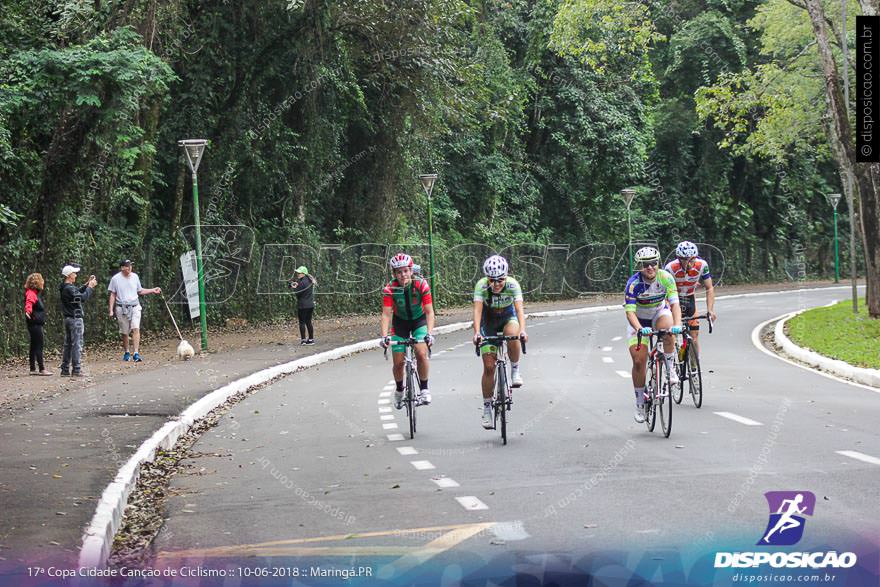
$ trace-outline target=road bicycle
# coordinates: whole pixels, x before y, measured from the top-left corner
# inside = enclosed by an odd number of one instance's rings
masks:
[[[410,438],[413,439],[416,432],[417,424],[417,418],[416,411],[419,404],[418,395],[420,390],[417,371],[417,361],[413,354],[412,347],[423,342],[428,343],[427,336],[422,342],[410,336],[408,340],[401,342],[392,342],[392,345],[401,345],[406,347],[404,357],[405,363],[404,386],[404,395],[403,402],[405,406],[409,423]],[[431,346],[428,344],[428,356],[430,359],[431,353]],[[387,361],[388,348],[386,346],[384,354]]]
[[[672,427],[672,386],[669,374],[662,351],[658,350],[657,338],[671,334],[671,330],[665,329],[658,329],[648,334],[648,378],[646,383],[645,400],[645,420],[648,430],[654,432],[658,411],[660,415],[661,429],[665,437],[669,438]],[[637,348],[641,348],[641,340],[644,336],[640,330],[638,333]]]
[[[682,341],[681,345],[676,339],[676,361],[679,377],[678,388],[675,392],[675,403],[680,404],[683,398],[683,392],[686,383],[696,408],[700,408],[703,400],[702,385],[702,373],[697,348],[690,334],[692,327],[688,324],[691,319],[698,320],[703,319],[707,320],[710,334],[713,330],[713,322],[708,314],[702,314],[687,320],[683,326]]]
[[[503,445],[507,445],[507,418],[512,406],[512,390],[509,384],[510,380],[507,371],[507,341],[519,340],[522,346],[523,355],[527,353],[525,341],[519,336],[495,335],[482,337],[481,345],[476,345],[476,354],[480,357],[480,346],[487,343],[495,345],[497,349],[496,354],[495,374],[493,387],[494,391],[492,403],[493,419],[493,429],[498,429],[499,419]]]

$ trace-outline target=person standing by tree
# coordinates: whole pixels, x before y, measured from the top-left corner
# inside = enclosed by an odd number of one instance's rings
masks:
[[[32,273],[27,278],[25,284],[25,317],[30,340],[29,358],[31,375],[50,376],[51,372],[45,370],[43,352],[44,341],[43,328],[46,317],[46,313],[40,294],[44,289],[45,285],[44,279],[40,273]]]
[[[294,290],[297,297],[298,319],[301,338],[301,345],[311,345],[315,344],[312,318],[315,306],[314,293],[317,282],[314,277],[308,274],[308,269],[304,266],[299,266],[295,271],[295,277],[290,283],[290,287]],[[306,329],[308,332],[308,338],[306,338]]]
[[[83,345],[84,327],[82,303],[88,300],[92,295],[97,284],[96,276],[90,275],[86,285],[79,287],[74,284],[81,267],[67,264],[61,271],[65,279],[60,286],[60,301],[64,318],[64,334],[63,355],[61,369],[61,376],[85,377],[81,370],[81,358]],[[72,363],[72,373],[70,369]]]
[[[123,361],[141,362],[143,358],[139,355],[140,325],[142,310],[138,296],[150,294],[161,294],[161,288],[143,288],[138,275],[132,271],[132,260],[126,259],[120,262],[120,272],[113,276],[108,286],[109,296],[109,315],[111,319],[115,316],[118,322],[124,351]],[[129,353],[129,335],[131,339],[131,347],[134,354]]]

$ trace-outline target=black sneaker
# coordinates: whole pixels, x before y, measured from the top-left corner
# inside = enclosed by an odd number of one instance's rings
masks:
[[[307,344],[307,340],[306,339],[302,339],[300,344],[302,345],[300,346],[303,346]]]
[[[65,371],[62,371],[60,374],[60,376],[65,377],[70,377],[70,373]]]
[[[315,344],[315,340],[310,338],[311,339],[307,339],[305,343],[307,345],[313,345]]]

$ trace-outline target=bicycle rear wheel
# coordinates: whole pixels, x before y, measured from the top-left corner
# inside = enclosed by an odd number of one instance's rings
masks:
[[[662,360],[657,362],[658,366],[658,390],[656,408],[660,413],[661,429],[666,439],[670,436],[672,425],[672,409],[673,401],[672,394],[675,393],[671,385],[669,369],[664,365],[665,361]]]
[[[689,389],[696,408],[700,408],[703,400],[702,385],[701,367],[698,354],[695,351],[695,349],[691,349],[689,360],[690,364]]]
[[[497,382],[495,400],[495,408],[500,418],[501,438],[502,436],[503,445],[507,445],[507,398],[508,394],[506,370],[502,364],[500,369],[496,368],[496,377]]]
[[[411,370],[407,378],[407,385],[406,396],[407,410],[409,421],[410,438],[413,439],[416,432],[416,422],[417,400],[416,395],[417,383],[414,369]]]

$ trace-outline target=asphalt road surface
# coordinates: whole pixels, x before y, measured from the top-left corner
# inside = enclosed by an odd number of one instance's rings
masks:
[[[390,365],[380,351],[366,352],[285,378],[239,404],[197,443],[185,473],[174,478],[166,525],[155,542],[157,565],[197,564],[218,567],[228,564],[281,567],[291,576],[311,572],[301,561],[319,561],[322,569],[367,567],[371,575],[402,580],[413,573],[472,578],[495,564],[508,568],[571,568],[581,556],[630,557],[620,565],[662,564],[715,549],[754,549],[768,521],[767,491],[812,491],[817,503],[799,548],[862,549],[875,563],[880,525],[875,505],[880,467],[880,436],[876,423],[878,393],[823,377],[768,356],[753,345],[751,335],[757,324],[787,311],[824,304],[848,295],[844,289],[719,300],[715,333],[703,332],[704,404],[697,410],[688,396],[673,409],[673,430],[669,439],[633,421],[634,404],[622,311],[530,320],[528,352],[521,364],[526,386],[515,391],[507,447],[501,444],[500,433],[481,428],[480,367],[467,331],[439,337],[431,364],[430,386],[435,403],[420,409],[416,439],[409,439],[405,412],[392,408]]]

